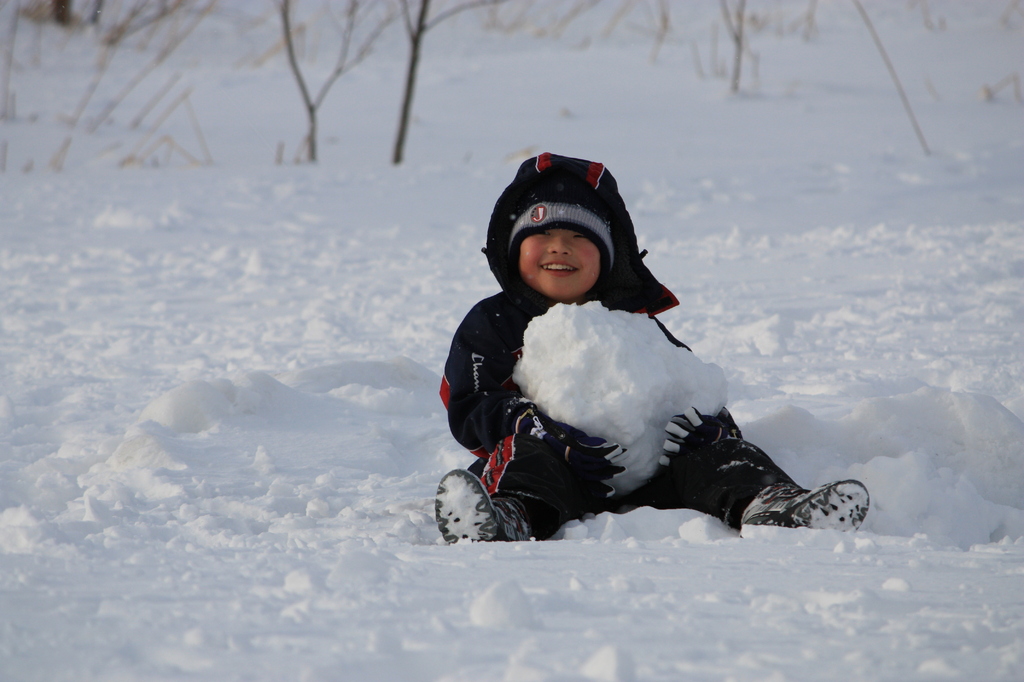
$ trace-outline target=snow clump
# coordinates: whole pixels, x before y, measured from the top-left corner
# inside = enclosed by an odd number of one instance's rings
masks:
[[[618,496],[636,489],[652,477],[658,469],[667,420],[691,406],[703,414],[717,414],[727,402],[727,383],[721,367],[700,361],[692,352],[672,344],[654,321],[647,316],[605,309],[598,301],[579,306],[557,305],[531,321],[524,335],[523,352],[512,377],[524,394],[552,418],[621,445],[637,457],[621,480],[615,479]]]

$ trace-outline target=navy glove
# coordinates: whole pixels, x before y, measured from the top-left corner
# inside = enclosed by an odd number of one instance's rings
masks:
[[[554,420],[531,405],[525,409],[516,420],[516,434],[529,434],[540,438],[564,458],[575,475],[584,482],[594,496],[601,498],[610,497],[615,491],[613,487],[604,482],[627,470],[615,462],[625,454],[626,450],[617,444],[608,442],[600,437],[590,436],[577,428]]]
[[[666,439],[663,445],[664,452],[659,462],[666,466],[672,457],[689,452],[690,450],[710,445],[723,439],[743,437],[727,409],[723,407],[717,416],[702,415],[691,406],[681,414],[672,417],[666,426]]]

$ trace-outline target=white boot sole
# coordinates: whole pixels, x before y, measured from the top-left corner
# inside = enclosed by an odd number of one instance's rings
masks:
[[[494,510],[490,502],[489,496],[480,480],[467,471],[456,469],[447,474],[440,480],[435,501],[435,517],[440,531],[448,545],[460,540],[485,541],[493,539],[497,533]]]
[[[809,497],[800,504],[800,509],[794,512],[793,516],[805,526],[816,529],[854,530],[860,526],[866,516],[869,506],[869,493],[863,485],[855,481],[843,481],[823,486],[812,491]]]
[[[756,499],[744,517],[743,525],[759,525],[789,527],[802,527],[848,531],[858,529],[868,512],[870,501],[868,491],[859,481],[848,480],[831,483],[793,497],[759,503]]]

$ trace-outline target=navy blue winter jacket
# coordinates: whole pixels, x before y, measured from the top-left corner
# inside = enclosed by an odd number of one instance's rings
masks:
[[[599,163],[545,153],[523,162],[515,178],[498,199],[490,220],[485,251],[491,269],[502,288],[502,292],[481,301],[470,310],[454,336],[441,387],[441,396],[448,411],[449,424],[456,441],[484,458],[513,433],[516,419],[528,403],[512,380],[513,369],[522,349],[525,330],[531,319],[547,310],[547,304],[543,297],[524,283],[519,276],[517,263],[510,263],[508,248],[510,231],[515,219],[515,208],[520,198],[544,173],[568,172],[586,181],[608,206],[613,217],[611,227],[616,256],[611,271],[601,277],[590,294],[609,309],[648,314],[676,346],[687,347],[672,336],[653,316],[678,304],[674,295],[658,282],[642,262],[632,222],[612,175]]]

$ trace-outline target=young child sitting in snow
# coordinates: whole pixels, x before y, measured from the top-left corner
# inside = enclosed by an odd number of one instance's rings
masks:
[[[694,509],[713,516],[738,529],[747,524],[846,529],[858,528],[868,510],[869,496],[863,485],[855,481],[836,482],[808,491],[798,486],[767,454],[744,439],[726,408],[714,415],[699,414],[691,405],[670,406],[681,413],[668,421],[659,466],[644,468],[642,484],[621,485],[644,464],[620,445],[551,418],[525,396],[512,378],[529,322],[556,304],[583,304],[595,300],[609,310],[636,313],[656,324],[681,354],[691,352],[653,316],[678,304],[673,294],[658,282],[642,262],[632,222],[612,176],[601,164],[546,153],[524,162],[495,205],[489,224],[485,254],[502,291],[474,305],[455,334],[440,391],[455,439],[480,458],[467,470],[454,470],[441,479],[435,503],[436,519],[444,541],[548,539],[565,523],[588,514],[640,506]]]

